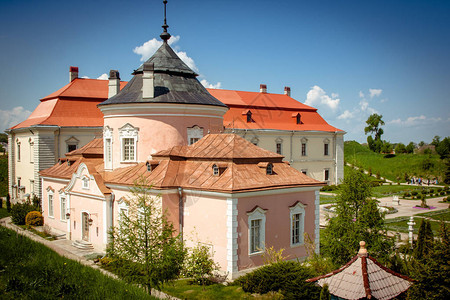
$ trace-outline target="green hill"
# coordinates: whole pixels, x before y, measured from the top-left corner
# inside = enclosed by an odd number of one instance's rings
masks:
[[[404,182],[405,173],[409,176],[413,176],[431,179],[437,177],[438,179],[442,179],[444,172],[445,166],[438,155],[408,154],[402,154],[394,155],[390,154],[386,155],[372,152],[367,146],[362,145],[355,141],[346,141],[344,144],[344,159],[346,163],[352,164],[367,170],[371,170],[373,174],[379,173],[381,176],[396,182],[398,177],[401,177],[400,181]]]

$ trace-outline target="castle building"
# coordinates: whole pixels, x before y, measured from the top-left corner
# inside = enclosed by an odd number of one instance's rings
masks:
[[[290,259],[306,257],[304,234],[308,234],[316,243],[319,252],[319,190],[325,183],[307,176],[284,162],[282,155],[263,149],[234,133],[223,133],[224,116],[229,108],[204,88],[197,79],[197,75],[176,55],[167,42],[170,37],[165,23],[162,35],[163,43],[153,56],[133,73],[133,78],[121,89],[118,71],[111,70],[108,86],[108,99],[97,105],[103,116],[102,137],[93,139],[85,145],[68,153],[50,168],[40,171],[42,182],[42,199],[45,222],[56,232],[62,233],[77,245],[88,246],[103,251],[108,243],[108,230],[120,221],[120,214],[128,212],[127,200],[132,199],[131,191],[137,179],[144,178],[151,188],[151,197],[159,198],[162,208],[168,212],[171,221],[189,245],[199,242],[210,246],[215,261],[230,278],[235,278],[248,269],[262,265],[262,254],[266,246],[284,249]],[[196,240],[188,235],[195,231]]]

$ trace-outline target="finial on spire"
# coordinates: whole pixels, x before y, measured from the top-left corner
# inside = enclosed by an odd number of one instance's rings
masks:
[[[162,40],[166,43],[167,43],[167,40],[170,39],[171,35],[167,32],[167,28],[170,27],[167,25],[166,18],[166,8],[167,0],[163,0],[164,6],[164,25],[163,23],[162,27],[164,30],[162,34],[160,36]]]
[[[360,248],[358,254],[360,256],[367,256],[367,254],[366,243],[364,241],[360,241]]]

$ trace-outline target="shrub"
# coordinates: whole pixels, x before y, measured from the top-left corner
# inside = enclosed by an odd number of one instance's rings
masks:
[[[38,211],[32,211],[28,213],[25,218],[25,223],[26,225],[37,226],[42,226],[44,222],[44,220],[42,214]]]
[[[3,200],[0,196],[0,208],[3,208]]]
[[[406,198],[411,196],[412,195],[408,192],[406,192],[403,194],[403,198]]]
[[[8,192],[6,200],[6,207],[8,212],[12,211],[11,210],[11,205],[10,196]]]
[[[25,219],[28,213],[36,210],[36,207],[28,203],[18,203],[14,205],[13,205],[11,209],[11,214],[13,223],[17,225],[25,225]]]
[[[305,282],[305,280],[314,276],[313,272],[299,263],[291,261],[284,261],[273,264],[264,266],[235,280],[242,288],[246,292],[264,294],[273,291],[280,291],[287,299],[319,299],[320,289],[313,284]]]
[[[213,271],[217,270],[218,268],[212,257],[210,247],[199,243],[196,247],[189,249],[189,252],[184,262],[184,268],[183,272],[185,276],[193,278],[195,283],[199,284],[204,285],[208,283],[209,277],[213,275]]]
[[[440,193],[441,197],[442,196],[446,194],[446,192],[442,191]]]
[[[412,191],[411,194],[413,196],[417,196],[418,194],[418,192],[416,191]]]

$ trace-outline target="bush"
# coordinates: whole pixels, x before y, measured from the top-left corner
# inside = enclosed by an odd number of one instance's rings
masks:
[[[413,196],[417,196],[418,194],[418,192],[416,191],[412,191],[411,194]]]
[[[442,196],[446,194],[446,192],[442,191],[438,194],[440,194]]]
[[[42,214],[38,211],[32,211],[28,213],[25,218],[25,223],[26,225],[37,226],[43,226],[44,220]]]
[[[411,196],[412,195],[408,192],[406,192],[403,194],[403,198],[406,198]]]
[[[273,264],[264,266],[235,280],[242,288],[246,292],[264,294],[272,291],[276,292],[279,291],[288,299],[319,299],[320,289],[312,283],[307,283],[305,280],[314,276],[313,272],[299,263],[291,261],[284,261]]]
[[[6,207],[8,212],[12,211],[11,210],[11,205],[10,196],[8,192],[6,200]]]
[[[195,283],[203,285],[207,284],[214,271],[218,269],[218,265],[214,261],[212,257],[210,248],[206,245],[198,244],[196,247],[189,249],[189,252],[184,262],[183,272],[186,277],[192,277]]]
[[[12,222],[17,225],[25,225],[25,219],[28,213],[36,210],[36,207],[28,203],[18,203],[14,205],[13,205],[11,209],[11,212]]]

